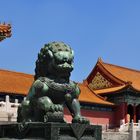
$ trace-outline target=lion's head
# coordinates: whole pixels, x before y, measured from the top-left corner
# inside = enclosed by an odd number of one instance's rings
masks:
[[[37,79],[39,77],[44,77],[62,75],[60,76],[68,77],[69,79],[70,73],[73,69],[73,61],[74,57],[73,50],[67,45],[62,42],[53,42],[51,43],[45,44],[43,48],[41,49],[39,55],[38,53],[38,58],[36,62],[35,75],[35,79]]]

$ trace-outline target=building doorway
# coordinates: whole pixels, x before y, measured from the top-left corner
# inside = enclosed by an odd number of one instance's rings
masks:
[[[129,114],[130,118],[130,122],[131,124],[132,120],[134,120],[134,109],[132,105],[128,105],[127,110],[127,114]]]
[[[136,106],[136,123],[137,121],[137,124],[140,119],[140,104]]]

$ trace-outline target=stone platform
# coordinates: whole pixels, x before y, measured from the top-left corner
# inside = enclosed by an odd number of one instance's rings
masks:
[[[21,123],[9,124],[0,125],[0,139],[10,140],[12,139],[14,140],[21,139],[32,140],[30,139],[53,140],[101,140],[102,130],[101,131],[101,126],[85,124],[80,124],[74,123],[70,124],[64,123],[44,123],[37,122],[33,123],[27,123],[23,125]]]

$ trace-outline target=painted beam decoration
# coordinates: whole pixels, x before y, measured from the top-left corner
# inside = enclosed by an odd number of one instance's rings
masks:
[[[5,40],[3,39],[11,37],[12,33],[11,35],[11,25],[10,24],[0,23],[0,41]]]

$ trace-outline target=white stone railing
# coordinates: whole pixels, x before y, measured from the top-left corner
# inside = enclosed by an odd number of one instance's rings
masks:
[[[126,132],[127,130],[128,132],[131,125],[130,123],[126,123],[121,125],[120,126],[119,131],[122,132],[120,131],[125,131]]]
[[[139,119],[138,123],[134,123],[132,119],[132,122],[130,123],[124,123],[120,125],[119,131],[125,131],[136,130],[140,130],[140,121]]]
[[[5,101],[1,101],[0,104],[0,122],[9,122],[13,121],[11,122],[15,121],[13,122],[17,121],[17,110],[19,105],[18,100],[19,99],[15,99],[15,102],[14,103],[10,102],[9,97],[10,96],[6,95]]]
[[[133,129],[137,129],[140,130],[140,121],[139,119],[138,123],[134,123],[132,119],[131,127],[132,131]]]

